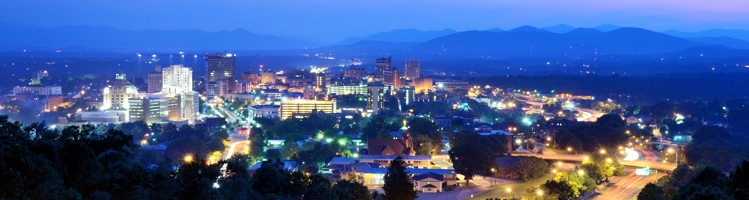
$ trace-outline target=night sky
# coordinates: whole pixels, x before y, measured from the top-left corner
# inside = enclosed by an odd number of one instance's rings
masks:
[[[396,29],[412,28],[422,30],[437,30],[452,28],[460,31],[496,28],[509,29],[524,25],[544,27],[563,23],[578,27],[591,27],[603,24],[640,27],[660,31],[671,29],[693,31],[714,28],[739,29],[749,29],[749,1],[745,0],[528,0],[488,0],[484,1],[456,0],[276,0],[269,1],[249,0],[200,1],[196,0],[157,0],[153,1],[137,0],[123,1],[67,0],[61,1],[39,0],[5,1],[0,8],[0,22],[25,24],[46,27],[69,25],[83,25],[106,26],[131,30],[152,29],[201,29],[210,31],[244,29],[257,33],[291,36],[305,36],[327,41],[332,41]]]

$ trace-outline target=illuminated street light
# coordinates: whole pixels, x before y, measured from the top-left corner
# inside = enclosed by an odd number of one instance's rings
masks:
[[[602,154],[606,154],[606,150],[605,149],[601,149],[599,152]]]
[[[572,151],[572,148],[571,147],[567,147],[567,151],[570,152]]]
[[[513,192],[512,191],[512,189],[510,188],[506,188],[506,192],[509,193]]]
[[[583,175],[586,173],[582,170],[578,170],[578,172],[577,173],[582,176]]]
[[[561,166],[564,164],[560,161],[558,161],[557,164],[557,166]]]
[[[191,155],[187,155],[184,157],[184,161],[188,163],[193,161],[193,156]]]
[[[607,158],[606,161],[608,163],[612,163],[612,159],[611,158]]]
[[[537,193],[538,196],[543,196],[543,191],[542,190],[538,190]]]

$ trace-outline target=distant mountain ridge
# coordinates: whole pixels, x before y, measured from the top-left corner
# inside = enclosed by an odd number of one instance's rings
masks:
[[[439,31],[435,30],[429,31],[422,31],[414,29],[398,29],[392,31],[376,33],[374,34],[362,37],[356,37],[348,38],[336,44],[337,45],[344,45],[353,44],[362,41],[375,41],[398,42],[423,42],[439,37],[455,33],[458,32],[452,29],[446,29]]]
[[[233,50],[238,49],[249,50],[292,49],[317,47],[322,46],[317,43],[293,38],[251,33],[243,28],[230,31],[223,31],[211,32],[200,30],[151,30],[133,31],[107,27],[91,26],[64,26],[52,28],[43,28],[28,26],[18,26],[11,24],[0,24],[0,44],[7,48],[28,46],[37,47],[49,47],[62,48],[78,46],[107,49],[147,50],[160,51],[203,50]]]

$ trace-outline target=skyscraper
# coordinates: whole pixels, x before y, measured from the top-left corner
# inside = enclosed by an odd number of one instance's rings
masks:
[[[379,58],[376,60],[375,73],[375,78],[383,78],[383,75],[385,71],[388,71],[392,70],[392,57],[385,58],[383,57],[384,58]]]
[[[420,60],[412,60],[406,59],[405,62],[405,72],[404,77],[409,80],[414,80],[412,79],[420,78]]]
[[[171,66],[162,70],[163,84],[161,92],[175,95],[192,92],[193,90],[192,73],[192,69],[185,67],[181,65],[171,65]]]
[[[205,54],[206,70],[206,82],[220,81],[224,81],[229,87],[233,87],[234,78],[236,69],[236,62],[235,55],[231,54]],[[233,88],[229,88],[229,91],[233,91]]]

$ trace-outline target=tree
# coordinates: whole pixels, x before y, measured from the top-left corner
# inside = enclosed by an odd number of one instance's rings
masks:
[[[558,199],[560,200],[564,200],[571,199],[576,197],[577,193],[566,181],[547,180],[544,184],[541,185],[541,188],[549,194],[551,194],[558,195]]]
[[[362,130],[362,140],[366,141],[366,139],[374,138],[378,138],[378,133],[387,127],[386,123],[384,118],[377,116],[376,116],[372,118],[370,122],[365,125]]]
[[[383,189],[385,193],[383,200],[410,200],[415,199],[418,197],[414,189],[414,184],[410,176],[406,171],[406,164],[403,160],[402,157],[398,156],[391,162],[385,175],[384,176],[384,184]]]
[[[535,179],[544,176],[549,173],[550,169],[548,163],[544,160],[537,157],[533,156],[531,157],[517,157],[519,160],[512,165],[512,169],[520,175],[520,179],[524,181]]]
[[[282,146],[281,153],[281,157],[285,159],[289,159],[290,158],[295,154],[300,151],[299,145],[296,142],[292,141],[284,141],[284,145]]]
[[[415,150],[417,155],[432,155],[432,151],[434,148],[433,144],[432,146],[432,141],[428,136],[424,135],[420,135],[413,138],[414,151]]]
[[[337,182],[337,184],[333,186],[334,193],[335,193],[339,200],[348,200],[352,199],[359,200],[374,200],[374,199],[368,188],[362,184],[358,182],[346,180],[342,180]]]
[[[695,132],[692,137],[692,142],[695,143],[700,143],[713,139],[727,138],[729,137],[729,133],[728,132],[725,128],[717,126],[702,126],[696,131]]]
[[[381,130],[377,132],[377,136],[376,139],[388,139],[392,138],[392,136],[388,130],[386,129],[381,129]]]
[[[637,197],[637,199],[644,200],[666,200],[670,199],[665,195],[665,191],[660,187],[652,183],[648,183],[640,192]]]
[[[439,128],[440,127],[430,120],[425,118],[414,118],[409,121],[408,122],[408,130],[411,134],[415,136],[424,135],[429,135],[430,133],[438,131]]]
[[[183,163],[180,167],[176,176],[176,179],[179,191],[177,193],[179,198],[184,199],[219,199],[220,195],[217,190],[212,189],[213,184],[221,174],[219,167],[217,164],[208,165],[203,157],[195,156],[193,161]]]
[[[462,129],[463,125],[467,124],[464,122],[463,118],[453,118],[452,122],[451,120],[451,125],[453,128],[454,129]]]
[[[744,160],[740,165],[736,167],[734,171],[730,174],[729,178],[728,187],[729,194],[733,196],[734,199],[749,199],[749,161]]]
[[[448,153],[453,164],[455,172],[465,176],[466,184],[467,186],[470,179],[471,181],[474,175],[487,174],[494,165],[494,157],[491,152],[487,147],[481,145],[461,144],[451,149]]]
[[[586,175],[582,175],[575,172],[567,171],[563,171],[556,174],[555,178],[553,179],[555,182],[567,184],[573,190],[573,194],[567,197],[571,198],[575,198],[579,197],[582,193],[591,191],[595,190],[596,186],[595,181],[591,178],[587,177]]]

